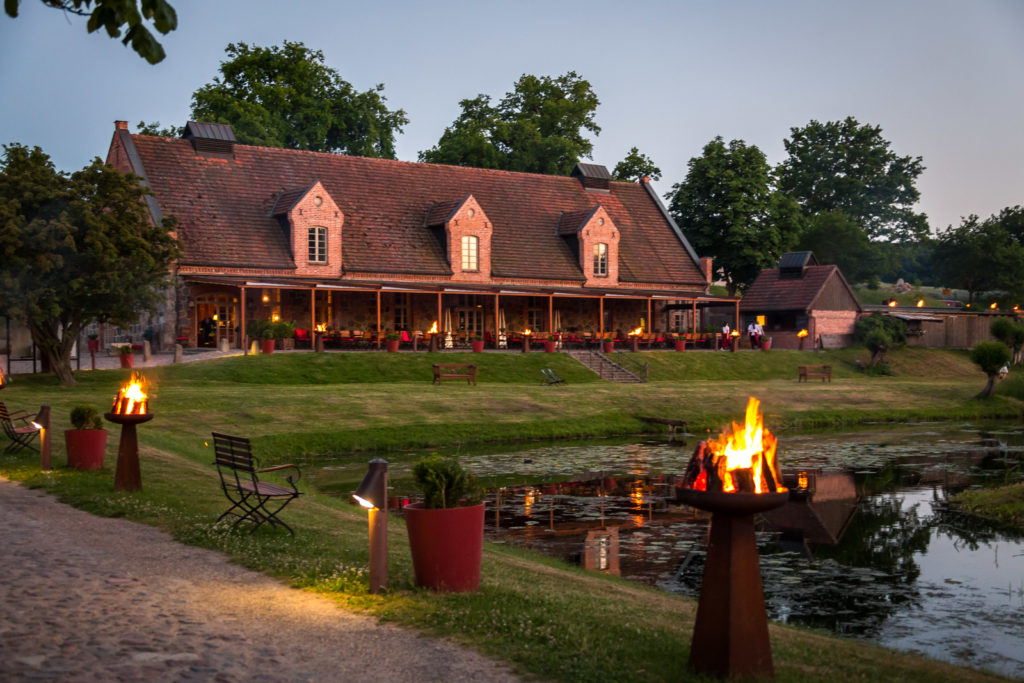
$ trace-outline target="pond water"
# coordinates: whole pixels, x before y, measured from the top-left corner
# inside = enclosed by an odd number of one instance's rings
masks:
[[[1024,428],[1017,426],[990,427],[924,424],[904,428],[780,438],[780,462],[786,478],[807,472],[808,494],[764,515],[757,524],[767,611],[770,619],[817,628],[1024,679],[1024,537],[956,513],[947,504],[948,497],[970,486],[989,486],[1024,480]],[[671,592],[698,596],[703,572],[708,515],[676,502],[676,486],[693,450],[690,443],[600,443],[463,455],[463,463],[485,481],[501,482],[489,491],[486,534],[491,541],[520,545],[592,569],[648,583]],[[399,479],[394,492],[404,493]]]

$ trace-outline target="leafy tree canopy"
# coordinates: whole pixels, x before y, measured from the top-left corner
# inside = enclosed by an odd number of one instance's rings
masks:
[[[152,22],[152,27],[164,36],[177,28],[177,17],[174,8],[165,0],[39,0],[45,6],[88,18],[87,29],[89,34],[103,27],[111,38],[120,38],[122,30],[126,29],[122,43],[126,46],[130,44],[133,50],[151,64],[157,64],[165,58],[165,51],[146,26],[143,20]],[[21,0],[4,0],[5,12],[11,17],[17,17]]]
[[[842,211],[837,210],[819,213],[808,218],[806,227],[800,235],[796,249],[813,251],[820,262],[837,265],[849,282],[865,282],[877,276],[880,263],[880,249],[870,241],[859,225]]]
[[[946,285],[968,290],[968,303],[973,304],[975,293],[998,289],[1010,292],[1020,292],[1024,274],[1024,245],[1017,241],[996,215],[982,221],[974,214],[963,219],[958,227],[951,226],[937,237],[933,257],[934,269]]]
[[[281,45],[268,48],[232,42],[226,49],[228,59],[220,64],[220,76],[194,92],[192,98],[192,116],[194,120],[230,124],[240,142],[247,144],[395,159],[395,139],[408,121],[404,110],[387,110],[382,83],[365,92],[358,92],[333,69],[325,65],[322,51],[307,48],[303,43],[286,41]]]
[[[492,105],[490,97],[484,94],[459,102],[463,112],[443,133],[437,145],[419,154],[419,159],[426,162],[558,175],[568,175],[581,157],[590,157],[593,147],[584,130],[597,135],[600,131],[593,118],[599,102],[588,81],[571,71],[557,78],[523,75],[497,105]]]
[[[855,323],[854,334],[856,340],[864,344],[872,354],[870,362],[870,367],[876,367],[883,361],[884,355],[889,349],[899,347],[906,343],[906,323],[900,319],[878,313],[873,313],[869,316],[860,319]]]
[[[632,147],[626,157],[616,165],[612,173],[613,177],[618,180],[634,182],[646,177],[654,181],[660,180],[662,175],[661,169],[655,165],[652,159],[644,154],[640,153],[637,147]]]
[[[763,268],[773,266],[793,242],[800,229],[800,212],[795,203],[772,188],[770,167],[764,155],[757,147],[738,139],[726,144],[721,137],[717,137],[704,147],[702,156],[690,159],[685,181],[675,184],[667,196],[669,210],[699,254],[713,256],[716,270],[721,270],[731,296],[750,285]]]
[[[161,126],[159,121],[150,122],[140,121],[137,125],[137,134],[166,137],[180,137],[184,131],[184,126],[178,127],[169,126],[165,127]]]
[[[995,380],[1002,367],[1010,361],[1011,353],[1009,348],[1001,342],[988,341],[981,342],[971,349],[970,358],[988,377],[987,384],[978,397],[988,397],[993,395],[995,390]]]
[[[138,184],[138,177],[124,174],[96,159],[91,165],[68,176],[58,172],[42,149],[6,144],[0,167],[0,256],[0,315],[25,323],[45,360],[63,384],[74,384],[70,363],[71,348],[84,326],[94,320],[124,325],[134,322],[141,311],[154,308],[167,281],[169,265],[177,255],[177,240],[170,234],[174,221],[166,218],[162,225],[153,225],[143,196],[149,191]]]
[[[807,216],[839,209],[863,228],[869,238],[876,240],[905,241],[927,236],[927,217],[911,209],[920,197],[915,182],[924,169],[921,157],[897,156],[890,148],[890,143],[882,137],[881,127],[858,123],[852,116],[841,121],[819,122],[813,119],[805,128],[791,128],[791,137],[783,142],[789,157],[778,168],[780,189],[799,202]]]

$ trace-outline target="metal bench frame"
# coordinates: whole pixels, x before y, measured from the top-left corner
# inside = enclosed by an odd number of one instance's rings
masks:
[[[246,438],[213,432],[215,459],[224,494],[233,505],[217,519],[217,523],[229,516],[237,517],[232,528],[244,521],[253,521],[252,535],[261,525],[281,526],[294,536],[293,529],[278,517],[279,513],[293,500],[302,494],[295,485],[301,476],[300,468],[291,464],[260,468],[258,459],[252,455],[250,441]],[[296,472],[285,477],[291,487],[259,480],[258,473],[278,471],[292,468]]]
[[[9,413],[4,402],[0,401],[0,426],[5,434],[11,441],[5,449],[4,453],[13,453],[27,448],[38,451],[37,447],[32,444],[32,440],[38,437],[41,430],[33,420],[32,415],[23,411],[17,411],[13,413]]]

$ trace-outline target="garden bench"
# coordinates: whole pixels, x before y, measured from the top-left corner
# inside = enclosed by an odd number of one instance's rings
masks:
[[[806,382],[808,378],[817,377],[821,377],[823,382],[827,381],[831,382],[831,365],[802,365],[798,367],[798,382],[802,381]]]
[[[215,459],[224,493],[233,505],[218,518],[217,523],[229,516],[237,517],[231,528],[246,520],[254,523],[251,533],[266,523],[282,527],[294,536],[294,530],[277,517],[287,504],[299,496],[300,492],[295,485],[301,475],[299,468],[291,464],[260,468],[258,460],[252,453],[249,439],[213,432]],[[260,473],[290,469],[295,469],[295,474],[285,475],[290,487],[259,480]]]
[[[541,371],[545,379],[541,383],[545,385],[550,385],[562,383],[566,383],[566,380],[560,377],[550,368],[542,368]]]
[[[433,366],[433,378],[432,383],[436,384],[440,384],[442,380],[449,379],[466,379],[468,384],[476,385],[477,366],[472,364],[444,363],[435,363]]]

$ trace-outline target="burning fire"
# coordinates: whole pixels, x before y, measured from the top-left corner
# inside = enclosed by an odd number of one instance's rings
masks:
[[[808,331],[805,329],[801,329],[797,334],[798,339],[799,338],[804,338],[808,336]]]
[[[326,330],[326,323],[320,323],[316,325],[315,330],[318,332],[325,332]]]
[[[684,485],[699,491],[734,493],[758,493],[782,492],[787,490],[781,483],[781,474],[776,459],[776,438],[764,427],[758,399],[751,397],[747,405],[745,425],[735,423],[715,440],[699,443],[685,475]]]
[[[115,398],[111,409],[111,413],[122,415],[143,415],[148,413],[148,397],[146,390],[148,383],[139,373],[133,373],[129,383],[123,386]]]
[[[427,333],[432,334],[436,334],[438,331],[438,322],[435,320],[429,330],[427,330]]]
[[[642,326],[632,330],[629,334],[632,336],[637,336],[642,334],[643,330]]]
[[[916,306],[920,308],[925,306],[925,301],[922,299],[919,299],[917,302]]]
[[[532,333],[531,329],[528,328],[523,331],[523,334],[528,336],[532,334]]]

